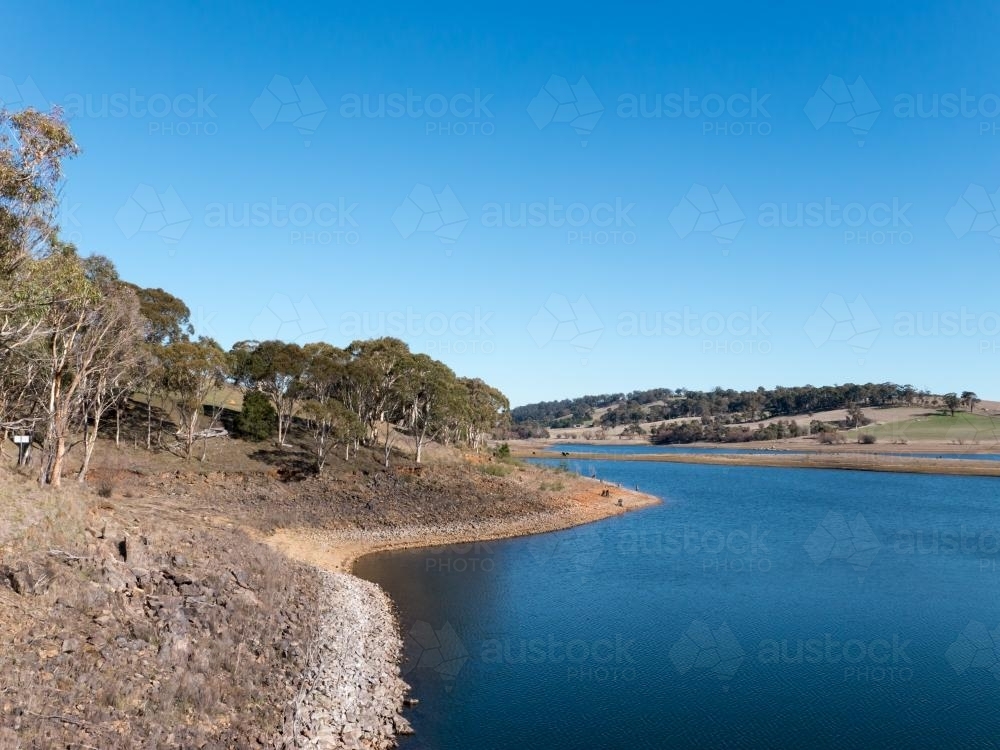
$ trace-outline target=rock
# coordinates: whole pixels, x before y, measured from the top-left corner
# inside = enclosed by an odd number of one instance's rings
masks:
[[[135,577],[129,569],[121,563],[111,559],[104,559],[102,563],[100,571],[100,578],[104,585],[111,590],[117,592],[123,592],[136,586],[136,581]]]
[[[187,584],[191,584],[195,582],[193,578],[183,573],[172,570],[164,570],[163,572],[165,577],[173,581],[175,585],[180,586]]]
[[[123,540],[119,544],[119,549],[123,559],[126,562],[131,566],[147,567],[149,563],[149,543],[147,538],[143,536],[138,537],[126,534]]]
[[[397,675],[402,644],[398,635],[389,599],[378,586],[349,575],[323,572],[319,617],[319,633],[311,645],[312,657],[304,677],[304,682],[293,718],[307,741],[305,747],[342,748],[349,750],[361,748],[387,749],[396,746],[395,735],[413,732],[409,722],[400,715],[407,687]],[[331,736],[331,729],[340,729]]]
[[[241,569],[234,569],[230,571],[237,584],[243,588],[252,590],[253,588],[250,584],[250,578],[247,572]]]
[[[6,567],[0,568],[0,574],[8,586],[16,593],[22,596],[33,595],[43,593],[51,583],[52,573],[47,569],[29,562],[20,564],[15,567]]]

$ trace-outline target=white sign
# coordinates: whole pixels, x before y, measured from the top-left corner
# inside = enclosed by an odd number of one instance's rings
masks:
[[[29,444],[31,440],[30,436],[14,436],[12,441],[16,444]]]

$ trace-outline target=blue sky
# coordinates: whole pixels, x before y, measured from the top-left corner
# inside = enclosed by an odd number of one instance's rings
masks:
[[[0,98],[10,107],[52,102],[65,106],[84,154],[68,168],[62,229],[83,251],[107,254],[130,281],[167,289],[189,303],[197,328],[226,345],[248,338],[325,339],[342,346],[358,335],[396,335],[466,374],[501,386],[513,403],[650,387],[746,387],[893,380],[939,391],[971,389],[996,398],[1000,354],[999,245],[989,231],[1000,217],[1000,89],[995,48],[998,13],[989,3],[914,3],[880,11],[876,4],[841,2],[823,12],[791,3],[763,10],[740,3],[635,6],[626,9],[570,4],[334,6],[334,4],[240,3],[103,4],[100,10],[38,2],[13,12],[0,56]]]

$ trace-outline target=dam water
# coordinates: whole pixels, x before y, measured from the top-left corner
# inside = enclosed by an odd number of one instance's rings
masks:
[[[403,674],[421,703],[407,712],[418,734],[402,743],[409,750],[436,748],[750,748],[991,747],[1000,735],[1000,485],[992,478],[608,461],[584,464],[569,461],[569,467],[660,496],[662,505],[560,532],[499,542],[378,554],[361,560],[355,572],[384,586],[397,605],[407,648]]]

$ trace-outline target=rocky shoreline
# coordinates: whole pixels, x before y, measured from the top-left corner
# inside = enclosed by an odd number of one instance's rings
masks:
[[[309,651],[308,666],[294,710],[294,748],[380,750],[396,746],[396,736],[413,732],[408,722],[401,714],[409,688],[399,675],[402,647],[391,601],[379,586],[349,573],[358,557],[386,550],[484,541],[547,532],[583,524],[661,502],[656,497],[616,487],[611,497],[601,497],[602,484],[578,478],[579,485],[564,507],[518,518],[462,521],[432,526],[415,526],[366,530],[282,529],[265,540],[288,556],[316,567],[322,579],[319,631]]]
[[[319,529],[310,527],[282,528],[258,538],[290,558],[326,571],[352,573],[355,561],[366,555],[405,548],[432,547],[490,541],[557,531],[593,522],[663,502],[657,497],[577,477],[578,485],[563,506],[544,511],[529,513],[518,517],[455,521],[447,523],[361,529]],[[605,498],[600,495],[607,488],[611,494]]]
[[[382,750],[396,746],[396,736],[413,732],[401,713],[408,687],[398,674],[402,647],[389,599],[377,585],[347,574],[321,571],[319,630],[310,650],[302,688],[295,702],[293,724],[294,748],[365,750]]]

